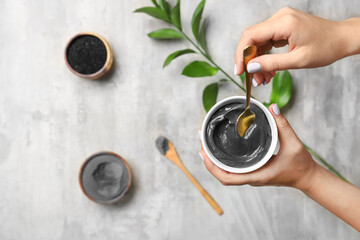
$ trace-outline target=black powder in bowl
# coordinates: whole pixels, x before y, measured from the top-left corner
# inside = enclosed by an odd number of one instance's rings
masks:
[[[80,35],[72,40],[68,46],[66,53],[66,57],[69,65],[72,69],[78,73],[86,75],[97,73],[99,71],[103,68],[106,62],[107,58],[107,51],[105,45],[102,40],[95,36],[91,35]]]

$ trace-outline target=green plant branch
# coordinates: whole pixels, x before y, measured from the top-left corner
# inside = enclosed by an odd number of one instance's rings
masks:
[[[305,144],[304,143],[305,148],[309,151],[311,155],[317,159],[331,171],[340,178],[345,181],[350,183],[347,179],[340,174],[334,167],[327,162],[319,155],[312,149]]]
[[[246,89],[238,83],[231,77],[218,65],[212,60],[210,56],[200,49],[197,44],[194,43],[182,30],[178,29],[182,34],[198,51],[209,61],[216,67],[231,81],[241,89],[245,92],[246,92]]]

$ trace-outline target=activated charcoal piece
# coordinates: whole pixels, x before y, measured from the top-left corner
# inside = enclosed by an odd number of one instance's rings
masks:
[[[106,48],[103,42],[97,37],[90,35],[82,35],[72,40],[68,47],[67,52],[67,58],[68,62],[72,69],[81,74],[87,75],[95,73],[102,69],[105,64],[107,57],[107,53]]]

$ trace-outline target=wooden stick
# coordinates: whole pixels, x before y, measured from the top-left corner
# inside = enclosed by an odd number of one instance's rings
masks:
[[[186,168],[183,164],[175,150],[172,143],[169,140],[168,146],[169,144],[169,149],[166,153],[165,156],[168,158],[178,166],[186,175],[195,186],[200,192],[210,205],[219,215],[223,215],[223,211],[222,209],[217,203],[210,195],[198,182]]]

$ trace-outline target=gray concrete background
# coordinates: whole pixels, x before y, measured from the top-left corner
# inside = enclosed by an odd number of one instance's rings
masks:
[[[276,187],[224,187],[207,171],[198,156],[200,145],[197,132],[205,115],[201,102],[202,88],[215,79],[191,79],[180,75],[182,68],[191,60],[203,58],[195,55],[180,58],[163,70],[162,64],[167,55],[175,50],[191,46],[183,41],[160,42],[147,38],[146,33],[167,25],[145,15],[131,13],[134,9],[150,4],[150,0],[130,1],[109,0],[23,1],[1,0],[0,8],[0,239],[246,239],[359,239],[356,231],[296,190]],[[325,68],[293,71],[295,95],[291,107],[284,112],[300,138],[315,149],[353,183],[360,187],[360,138],[360,95],[358,78],[360,73],[360,55],[345,59]],[[204,14],[209,23],[208,36],[210,53],[218,64],[232,74],[235,48],[243,29],[269,17],[281,7],[288,5],[322,17],[337,20],[359,15],[360,2],[356,0],[343,1],[264,1],[208,0]],[[134,175],[134,185],[130,192],[119,204],[112,206],[98,205],[88,200],[81,192],[77,179],[79,168],[86,157],[100,150],[109,150],[120,154],[129,162]],[[89,30],[102,34],[114,49],[115,61],[113,72],[101,81],[88,81],[74,76],[65,66],[63,54],[66,41],[76,33]],[[154,141],[161,133],[172,140],[186,166],[224,209],[224,215],[219,217],[180,171],[156,151]],[[190,34],[191,15],[198,1],[182,0],[183,27]],[[233,84],[222,86],[219,99],[242,93]],[[266,86],[255,89],[253,94],[262,100],[268,99],[270,88]]]

